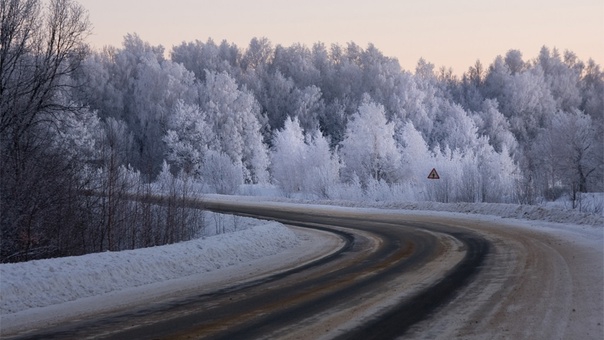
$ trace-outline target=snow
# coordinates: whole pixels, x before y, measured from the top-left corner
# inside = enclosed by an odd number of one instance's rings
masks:
[[[9,314],[31,308],[42,307],[125,289],[217,270],[221,268],[279,253],[286,249],[295,248],[300,242],[295,233],[277,222],[259,222],[260,224],[249,229],[171,245],[116,252],[108,252],[11,264],[1,264],[0,269],[2,295],[0,295],[0,315]]]
[[[47,317],[54,310],[69,309],[74,316],[81,310],[91,312],[91,304],[98,304],[97,308],[118,303],[126,296],[138,298],[159,287],[164,293],[198,285],[202,278],[209,277],[216,282],[231,282],[235,270],[241,275],[253,275],[258,262],[277,267],[283,265],[284,253],[294,260],[318,251],[311,246],[317,246],[325,236],[306,234],[275,222],[255,220],[255,224],[228,228],[234,232],[207,237],[172,245],[117,252],[109,252],[12,264],[0,264],[0,330],[4,333],[9,329],[27,328],[27,324],[37,315]],[[354,209],[358,211],[360,206],[370,210],[389,208],[390,213],[406,213],[433,215],[457,217],[475,214],[472,218],[488,221],[496,220],[518,228],[535,229],[574,241],[595,252],[603,252],[603,216],[599,214],[586,214],[554,207],[525,206],[505,204],[446,204],[430,202],[402,203],[335,202],[349,207],[342,207],[313,204],[318,209]],[[296,204],[282,199],[270,199],[257,197],[208,195],[211,200],[263,201],[267,204]],[[235,219],[224,219],[233,223],[243,223]],[[338,245],[332,242],[328,247],[335,249]],[[241,271],[242,265],[249,271]]]

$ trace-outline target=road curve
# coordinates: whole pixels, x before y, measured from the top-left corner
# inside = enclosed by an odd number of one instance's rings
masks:
[[[340,333],[325,328],[325,337],[313,331],[314,327],[303,327],[286,338],[331,338],[338,334],[343,338],[389,338],[400,332],[407,339],[604,339],[604,232],[603,226],[576,226],[570,227],[543,222],[517,223],[494,218],[445,214],[442,218],[438,213],[417,213],[369,209],[336,209],[320,206],[299,207],[297,214],[320,216],[328,221],[336,215],[337,219],[370,222],[363,225],[373,232],[378,225],[390,225],[401,230],[416,229],[450,236],[463,241],[463,249],[476,249],[464,257],[474,258],[474,264],[481,263],[478,267],[457,265],[447,262],[432,261],[421,269],[404,273],[401,277],[411,277],[423,270],[432,272],[435,276],[422,278],[430,288],[418,291],[413,284],[402,285],[419,303],[427,301],[429,307],[423,310],[417,305],[411,305],[409,298],[396,305],[403,308],[385,308],[370,322],[355,323],[364,326],[349,328]],[[442,277],[444,268],[453,268],[446,274],[464,276],[452,296],[437,298],[431,294],[435,282],[444,285],[451,279]],[[239,203],[239,212],[260,212],[272,216],[279,211],[280,204],[271,204],[271,208],[262,208],[262,203]],[[404,324],[390,328],[393,332],[385,332],[380,321],[404,319],[397,313],[404,310],[411,314],[417,310],[416,324],[409,319]],[[208,200],[206,204],[217,210],[225,209],[225,202]],[[381,290],[379,295],[389,296],[389,290]],[[446,257],[452,256],[456,252],[449,252]]]
[[[408,339],[602,339],[604,302],[601,286],[604,275],[602,254],[565,240],[564,236],[471,218],[434,216],[397,212],[272,203],[190,199],[184,202],[191,207],[277,220],[290,225],[327,230],[346,240],[344,248],[326,258],[270,277],[202,295],[184,297],[176,302],[154,304],[146,309],[54,329],[33,338],[179,339],[201,338],[216,339],[322,339],[389,339],[401,337]],[[153,203],[162,204],[162,197],[146,197]]]
[[[62,326],[28,337],[49,339],[84,338],[130,339],[142,338],[169,339],[202,338],[221,339],[286,338],[393,338],[402,334],[452,298],[455,291],[467,283],[476,272],[488,251],[488,243],[477,234],[450,230],[446,227],[414,222],[384,220],[378,215],[355,214],[351,212],[317,211],[307,207],[286,205],[265,207],[261,204],[200,201],[191,199],[186,205],[216,211],[277,220],[289,225],[327,230],[346,240],[346,245],[339,251],[324,259],[260,280],[199,296],[189,296],[175,302],[155,304],[144,309],[96,320]]]
[[[273,204],[267,207],[260,203],[233,203],[205,200],[203,205],[214,211],[278,220],[284,223],[307,227],[346,228],[369,233],[380,240],[382,251],[400,251],[411,245],[414,252],[406,257],[399,257],[391,264],[381,260],[373,260],[377,264],[366,270],[374,276],[365,291],[351,291],[344,297],[353,301],[364,298],[370,300],[362,307],[341,305],[339,310],[333,308],[326,310],[318,309],[302,323],[288,320],[286,324],[279,325],[280,330],[270,333],[252,334],[259,324],[237,332],[231,331],[226,338],[254,338],[269,334],[268,338],[307,338],[380,339],[394,338],[405,333],[409,327],[428,316],[452,299],[456,291],[469,281],[477,272],[489,250],[489,242],[472,231],[451,228],[444,224],[435,224],[424,221],[416,221],[351,210],[338,210],[316,206],[297,206]],[[355,279],[355,287],[361,286],[361,280]],[[347,293],[338,290],[338,296]],[[360,313],[359,309],[365,309],[366,313]]]
[[[422,315],[422,319],[409,327],[400,327],[404,339],[604,339],[604,226],[568,226],[536,221],[528,223],[510,222],[498,218],[431,213],[419,213],[370,209],[338,209],[339,213],[358,220],[377,220],[381,223],[396,225],[403,230],[413,226],[423,230],[447,234],[458,239],[464,239],[468,234],[478,245],[466,239],[464,246],[480,250],[478,257],[484,256],[479,267],[469,269],[464,275],[468,280],[456,290],[451,300],[445,299],[436,300],[429,290],[414,295],[417,301],[437,302],[429,315]],[[350,331],[339,338],[394,338],[394,333],[383,334],[371,328],[372,322]],[[306,207],[311,214],[328,216],[333,213],[333,208],[318,206]],[[386,320],[388,316],[400,321],[395,309],[391,309],[389,313],[381,314],[379,320]],[[318,338],[315,333],[310,336],[296,338]],[[414,305],[407,311],[419,310]],[[333,334],[329,333],[323,338],[331,338]],[[442,263],[441,269],[451,265]],[[450,279],[446,278],[439,283],[445,283]]]

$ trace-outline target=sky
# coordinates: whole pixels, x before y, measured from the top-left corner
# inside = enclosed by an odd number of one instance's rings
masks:
[[[245,49],[253,37],[267,37],[275,45],[289,46],[298,42],[310,47],[317,42],[345,45],[351,41],[364,48],[371,42],[386,56],[397,58],[403,69],[413,71],[419,59],[423,58],[437,67],[451,67],[455,74],[461,74],[478,60],[487,66],[498,56],[512,49],[521,50],[525,60],[536,58],[542,46],[572,51],[582,60],[594,59],[601,66],[604,62],[604,0],[424,0],[420,1],[402,0],[313,0],[295,1],[273,0],[76,0],[88,10],[94,33],[87,39],[94,48],[101,48],[106,45],[121,46],[124,35],[135,32],[145,41],[153,45],[163,45],[168,52],[174,45],[197,40],[205,42],[210,38],[219,44],[223,39]]]

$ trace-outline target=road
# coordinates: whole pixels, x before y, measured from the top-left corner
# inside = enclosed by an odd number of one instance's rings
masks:
[[[342,248],[327,257],[288,271],[201,295],[192,295],[97,319],[63,325],[29,337],[50,339],[83,338],[132,339],[136,338],[171,339],[247,339],[262,338],[305,339],[335,338],[346,339],[387,339],[400,337],[416,339],[485,338],[536,339],[602,339],[602,257],[548,234],[481,222],[473,219],[426,216],[353,209],[338,209],[290,204],[189,200],[187,204],[216,211],[277,220],[289,225],[328,231],[343,239]]]

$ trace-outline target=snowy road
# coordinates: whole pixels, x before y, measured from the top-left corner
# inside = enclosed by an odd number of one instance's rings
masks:
[[[506,221],[501,219],[457,214],[411,212],[242,201],[232,202],[216,199],[203,201],[204,205],[223,212],[236,211],[244,214],[270,217],[294,224],[334,229],[348,242],[341,252],[301,270],[282,272],[267,279],[237,286],[227,291],[215,291],[200,295],[190,295],[175,302],[152,304],[146,308],[90,322],[71,324],[44,334],[45,338],[81,338],[85,336],[115,338],[280,338],[296,339],[321,338],[393,338],[399,335],[413,339],[482,339],[486,338],[543,339],[603,339],[604,301],[602,287],[604,272],[601,227],[580,229],[552,223]]]

